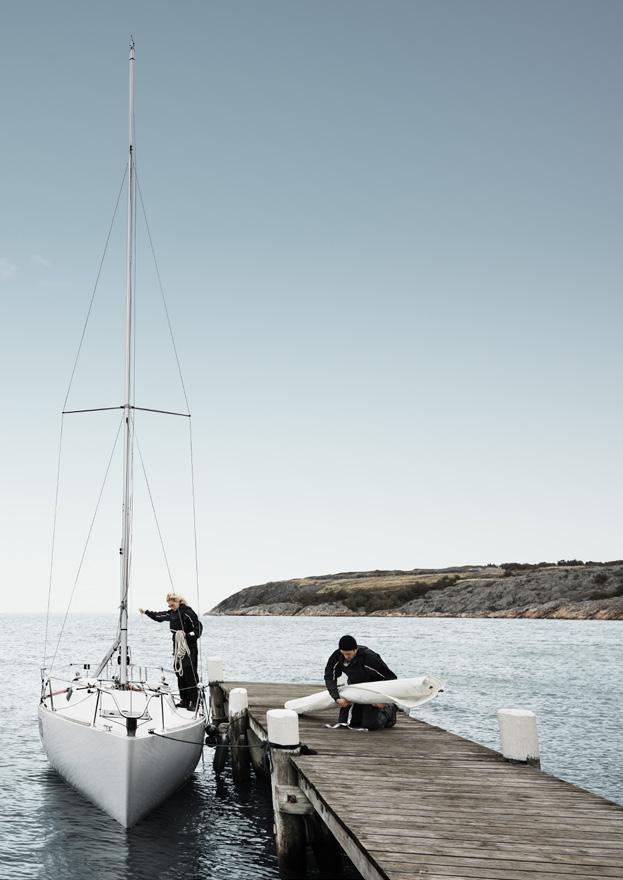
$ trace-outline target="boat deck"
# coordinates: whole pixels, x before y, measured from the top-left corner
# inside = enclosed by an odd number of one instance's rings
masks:
[[[428,724],[400,715],[395,728],[378,732],[362,732],[324,727],[336,721],[336,709],[300,717],[300,740],[319,754],[293,758],[301,789],[365,880],[446,880],[472,878],[487,880],[565,880],[623,878],[623,807],[549,775],[533,766],[508,763],[499,753]],[[284,701],[310,693],[315,686],[303,684],[235,682],[221,685],[226,694],[233,687],[247,688],[251,729],[265,740],[267,709],[283,707]]]
[[[154,733],[161,735],[166,732],[184,730],[203,714],[176,707],[174,694],[159,690],[158,685],[135,682],[127,689],[116,688],[113,682],[102,682],[97,680],[81,679],[72,681],[70,687],[45,695],[41,705],[59,717],[125,738],[127,734],[127,716],[137,719],[134,736],[138,738],[148,738]]]

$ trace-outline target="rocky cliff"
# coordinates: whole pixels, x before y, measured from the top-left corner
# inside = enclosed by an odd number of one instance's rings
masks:
[[[351,572],[268,583],[243,589],[221,602],[209,614],[218,615],[408,616],[557,618],[562,619],[623,619],[623,561],[600,563],[561,560],[557,563],[541,563],[537,565],[506,563],[502,565],[466,566],[433,570]]]

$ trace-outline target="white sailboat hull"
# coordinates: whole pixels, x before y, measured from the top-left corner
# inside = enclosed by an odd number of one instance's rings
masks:
[[[131,827],[176,791],[192,775],[201,755],[205,733],[205,720],[184,710],[176,711],[171,699],[160,714],[166,721],[173,715],[177,716],[170,725],[149,724],[149,729],[144,725],[132,736],[128,735],[123,717],[118,724],[105,724],[106,718],[98,717],[96,725],[92,723],[95,712],[96,695],[92,694],[84,700],[73,714],[70,707],[50,708],[49,700],[39,706],[39,725],[43,747],[52,766],[71,785],[85,797],[125,827]]]

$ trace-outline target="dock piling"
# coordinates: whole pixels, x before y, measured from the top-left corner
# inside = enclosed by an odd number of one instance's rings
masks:
[[[300,756],[299,717],[294,711],[285,709],[269,709],[266,715],[268,740],[272,762],[271,781],[275,825],[276,845],[279,868],[283,876],[291,874],[300,875],[305,872],[306,862],[306,831],[304,815],[309,811],[308,802],[298,788],[298,774],[290,758]]]
[[[510,761],[535,764],[540,764],[536,714],[530,710],[514,709],[499,709],[497,715],[500,731],[503,757]]]
[[[233,779],[235,784],[247,784],[250,779],[250,759],[247,734],[248,728],[248,697],[246,688],[233,688],[229,693],[228,709],[229,721],[229,739],[231,754]]]
[[[207,657],[207,673],[209,686],[211,715],[212,724],[218,725],[227,719],[224,703],[224,694],[220,686],[224,679],[223,672],[223,663],[221,658],[217,657]]]

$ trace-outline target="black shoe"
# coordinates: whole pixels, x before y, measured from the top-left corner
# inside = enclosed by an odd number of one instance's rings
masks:
[[[186,702],[181,702],[176,704],[175,704],[177,709],[178,708],[189,709],[190,707],[188,703]]]

